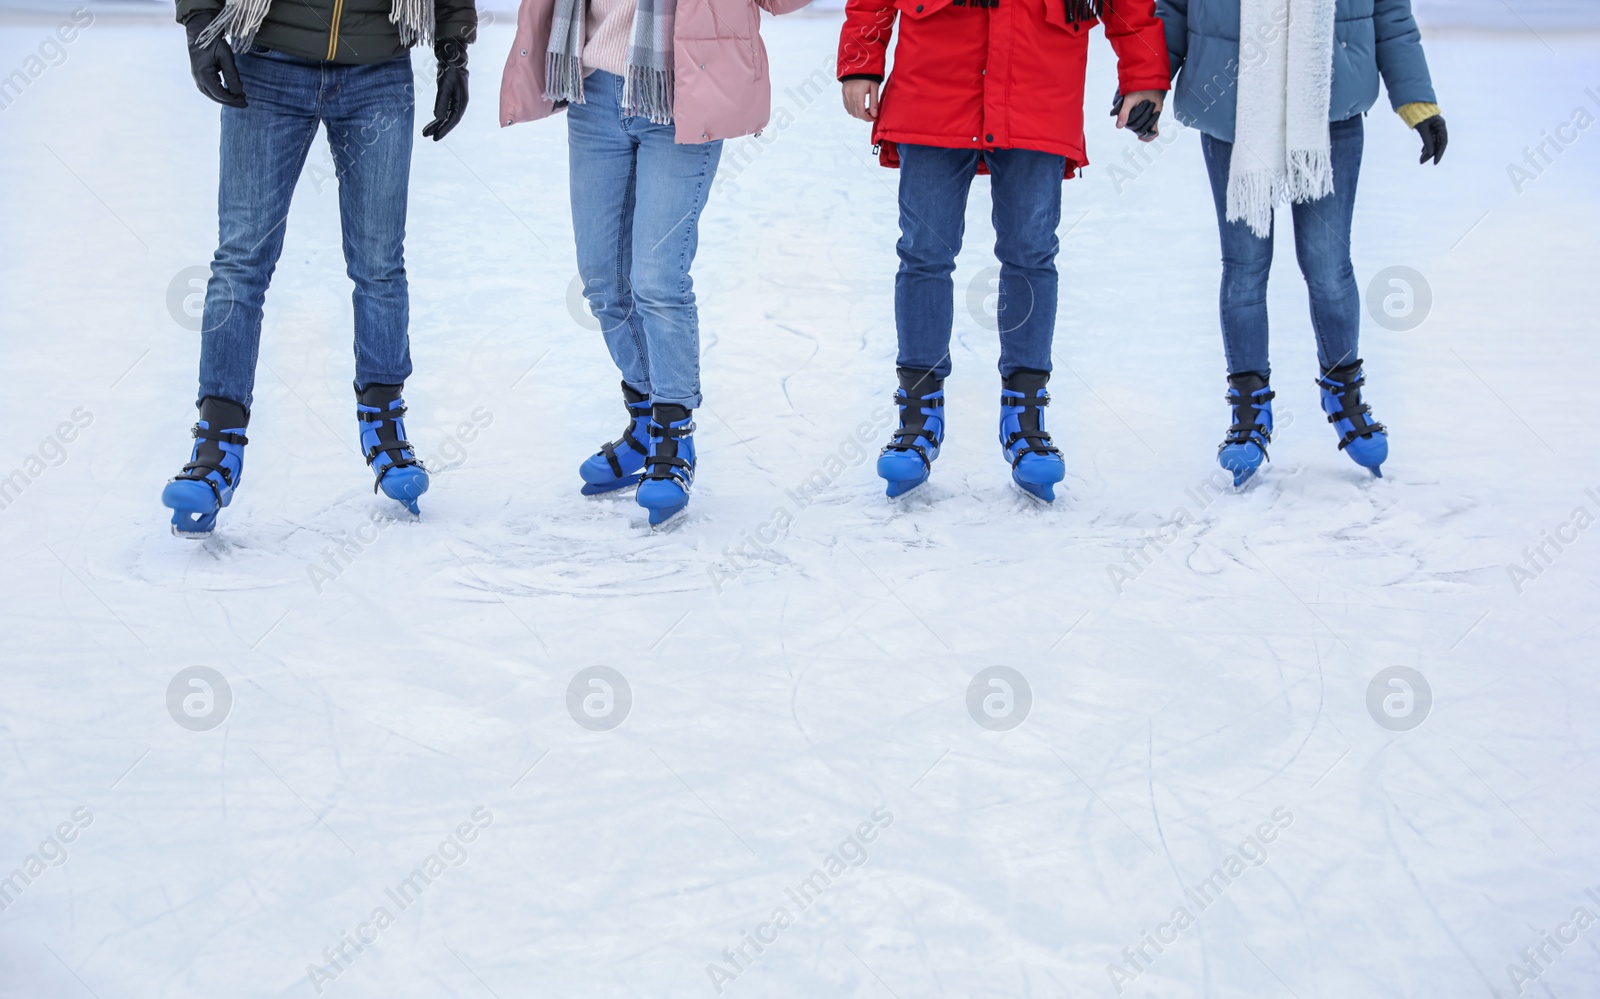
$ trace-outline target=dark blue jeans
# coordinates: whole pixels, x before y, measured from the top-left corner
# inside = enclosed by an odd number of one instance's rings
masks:
[[[1001,376],[1006,378],[1020,370],[1050,371],[1058,288],[1056,259],[1065,161],[1062,156],[1027,150],[971,150],[900,144],[899,212],[902,235],[897,245],[900,265],[895,284],[895,305],[900,367],[932,371],[941,379],[951,371],[950,344],[953,320],[953,270],[962,242],[969,189],[981,154],[991,174],[992,218],[996,233],[995,253],[1000,263],[998,319]]]
[[[413,79],[408,55],[375,65],[350,65],[310,62],[257,48],[236,57],[248,108],[222,108],[219,199],[219,242],[208,283],[203,318],[199,395],[226,399],[250,408],[258,356],[264,296],[281,252],[291,197],[320,124],[326,127],[337,177],[347,273],[354,283],[354,337],[357,386],[403,383],[411,372],[408,332],[408,293],[403,254],[414,109]]]
[[[1352,266],[1350,244],[1352,218],[1364,142],[1362,116],[1358,116],[1330,125],[1334,190],[1331,196],[1291,205],[1297,260],[1307,285],[1319,359],[1325,370],[1357,359],[1361,301]],[[1220,316],[1229,374],[1270,371],[1266,291],[1273,255],[1273,236],[1257,237],[1245,222],[1226,220],[1226,195],[1233,145],[1203,133],[1201,140],[1218,216],[1223,264],[1220,298]]]

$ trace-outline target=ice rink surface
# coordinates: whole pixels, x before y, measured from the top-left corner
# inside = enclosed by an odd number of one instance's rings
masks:
[[[511,27],[501,14],[473,50],[474,105],[456,134],[417,146],[411,203],[412,437],[437,473],[419,522],[392,522],[354,445],[349,324],[331,161],[320,143],[302,177],[268,308],[244,486],[208,542],[173,539],[157,495],[188,454],[197,349],[191,282],[214,247],[218,110],[194,92],[176,25],[106,6],[0,117],[0,476],[12,476],[0,522],[0,913],[0,995],[18,999],[232,997],[1095,997],[1590,997],[1600,994],[1600,487],[1596,296],[1600,235],[1600,34],[1542,26],[1430,32],[1427,50],[1453,138],[1442,168],[1417,167],[1417,141],[1382,102],[1370,117],[1353,253],[1363,289],[1389,267],[1412,268],[1414,329],[1365,324],[1370,403],[1393,437],[1382,481],[1346,460],[1318,411],[1305,291],[1283,238],[1271,297],[1280,434],[1259,480],[1239,494],[1210,485],[1227,416],[1216,311],[1217,237],[1196,134],[1178,129],[1140,156],[1102,113],[1114,86],[1109,45],[1093,40],[1087,174],[1067,184],[1052,424],[1070,472],[1053,509],[1016,494],[997,446],[987,180],[977,182],[960,266],[948,446],[928,487],[890,504],[871,470],[893,384],[894,175],[878,167],[830,79],[837,13],[767,21],[776,121],[761,138],[729,142],[695,266],[705,334],[699,483],[684,522],[652,534],[631,497],[579,498],[575,465],[622,425],[615,373],[575,294],[562,122],[496,128],[494,100]],[[9,13],[0,24],[0,72],[24,65],[64,15]],[[1534,176],[1509,173],[1545,135],[1560,137]],[[1022,675],[1005,688],[974,677],[996,666]]]

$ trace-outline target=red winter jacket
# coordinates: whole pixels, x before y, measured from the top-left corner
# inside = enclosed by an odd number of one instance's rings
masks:
[[[885,87],[872,136],[885,166],[898,166],[897,142],[952,148],[1021,148],[1066,156],[1068,176],[1086,163],[1083,130],[1084,94],[1088,35],[1097,21],[1093,4],[1084,0],[848,0],[838,59],[838,77],[883,79],[887,53],[897,14],[902,15],[893,73]],[[1156,17],[1154,0],[1103,0],[1106,33],[1117,55],[1121,91],[1169,90],[1169,64],[1163,25]]]

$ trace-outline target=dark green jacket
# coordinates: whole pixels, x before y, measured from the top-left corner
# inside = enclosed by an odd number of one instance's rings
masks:
[[[397,26],[390,22],[391,0],[273,0],[255,40],[255,44],[303,59],[350,64],[369,64],[390,60],[404,53]],[[474,40],[477,20],[474,0],[435,0],[437,39],[458,38],[469,43]],[[177,20],[181,23],[201,11],[221,11],[223,0],[176,0]]]

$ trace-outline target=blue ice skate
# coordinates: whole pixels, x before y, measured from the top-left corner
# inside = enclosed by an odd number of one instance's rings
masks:
[[[942,380],[929,371],[897,368],[899,385],[894,398],[899,411],[899,426],[877,460],[877,474],[886,481],[886,495],[891,498],[902,495],[928,480],[933,462],[938,456],[944,434]]]
[[[366,460],[375,475],[374,493],[382,491],[385,495],[403,504],[412,515],[420,515],[418,500],[429,488],[429,476],[422,462],[418,460],[406,436],[403,417],[407,410],[401,395],[402,385],[373,384],[358,392],[357,416],[362,450]]]
[[[696,455],[693,435],[695,428],[690,411],[683,406],[663,403],[654,405],[648,427],[650,446],[636,494],[636,501],[648,511],[649,522],[653,527],[663,524],[686,508],[695,472]]]
[[[1045,387],[1049,379],[1049,372],[1023,370],[1003,379],[1000,403],[999,439],[1006,457],[1011,464],[1013,481],[1026,495],[1044,502],[1054,502],[1054,486],[1065,477],[1064,459],[1043,425],[1042,411],[1051,400]]]
[[[1385,426],[1370,419],[1370,407],[1361,401],[1361,392],[1364,382],[1361,359],[1352,363],[1324,371],[1317,383],[1321,390],[1321,405],[1328,419],[1340,436],[1339,447],[1356,463],[1368,469],[1377,477],[1382,477],[1381,466],[1388,456],[1387,432]]]
[[[214,531],[218,510],[229,505],[242,478],[243,447],[246,443],[247,411],[238,404],[213,397],[205,397],[199,407],[199,419],[192,431],[195,440],[189,463],[164,487],[162,503],[172,510],[172,532],[179,537],[202,538]]]
[[[1223,443],[1218,446],[1218,461],[1222,468],[1232,473],[1234,487],[1242,487],[1269,458],[1267,448],[1272,439],[1273,421],[1272,401],[1275,397],[1265,373],[1244,372],[1228,376],[1229,390],[1225,397],[1232,409],[1233,422],[1228,430]]]
[[[651,408],[649,395],[634,391],[624,382],[622,388],[630,423],[618,440],[604,444],[598,452],[585,460],[580,467],[580,475],[584,482],[580,492],[584,495],[593,495],[617,490],[638,482],[649,451],[649,427]]]

